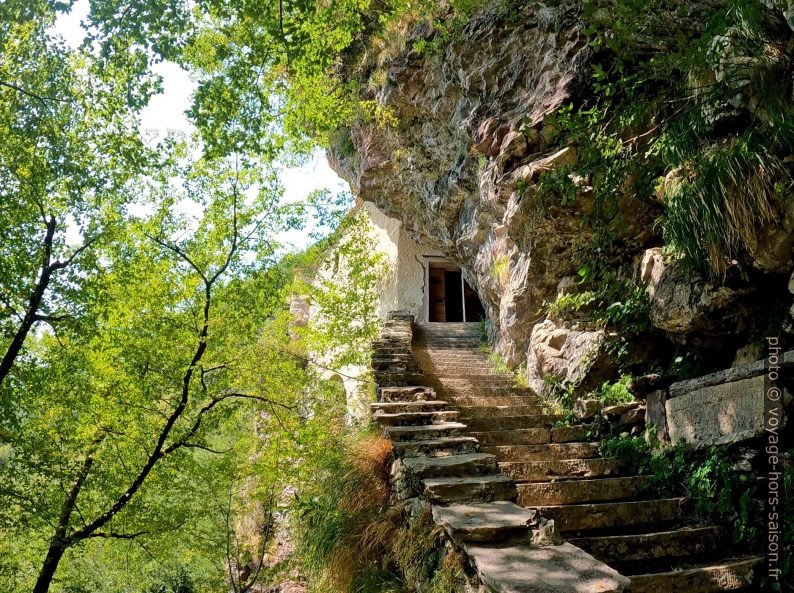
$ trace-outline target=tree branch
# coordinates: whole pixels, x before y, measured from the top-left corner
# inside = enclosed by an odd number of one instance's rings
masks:
[[[90,533],[86,538],[96,538],[119,539],[124,539],[128,540],[136,538],[149,533],[150,532],[144,531],[133,533],[97,532]]]

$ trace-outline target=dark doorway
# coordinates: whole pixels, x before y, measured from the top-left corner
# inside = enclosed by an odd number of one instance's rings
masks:
[[[485,319],[485,312],[478,295],[469,285],[464,279],[464,286],[463,295],[465,306],[465,316],[467,322],[479,322]]]
[[[443,268],[429,267],[429,289],[428,293],[429,299],[429,320],[434,322],[445,321],[445,276]]]
[[[444,274],[445,282],[445,311],[446,315],[444,321],[449,322],[461,322],[464,320],[463,315],[463,304],[461,278],[461,272],[445,270]]]
[[[478,322],[484,318],[484,311],[477,294],[462,277],[460,269],[451,263],[441,262],[431,262],[428,269],[428,319],[432,322]]]

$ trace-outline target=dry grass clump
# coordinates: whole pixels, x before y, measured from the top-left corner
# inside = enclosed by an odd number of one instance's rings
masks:
[[[298,500],[295,511],[298,537],[298,558],[302,569],[308,578],[313,591],[325,593],[348,593],[375,590],[385,591],[391,575],[381,568],[381,561],[387,554],[390,544],[403,522],[402,510],[389,507],[389,466],[391,459],[391,442],[378,435],[366,434],[358,437],[339,437],[337,442],[326,444],[327,450],[320,458],[314,473],[316,480]],[[373,579],[381,582],[377,587],[372,584]]]

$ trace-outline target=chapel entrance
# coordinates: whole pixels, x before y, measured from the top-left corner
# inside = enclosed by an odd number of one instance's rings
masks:
[[[428,267],[428,321],[433,322],[479,322],[485,317],[483,308],[476,291],[472,289],[463,277],[459,267],[447,262],[439,261],[430,261]]]

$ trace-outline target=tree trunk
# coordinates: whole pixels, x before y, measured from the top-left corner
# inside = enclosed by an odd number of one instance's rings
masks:
[[[37,318],[39,308],[44,294],[48,286],[51,276],[51,271],[47,268],[43,272],[29,300],[29,304],[22,322],[0,363],[0,385],[1,385],[13,366],[14,361],[20,352],[27,336]]]
[[[51,543],[42,567],[34,587],[32,593],[47,593],[51,584],[59,563],[65,551],[65,547],[61,541],[54,538]]]
[[[56,228],[56,221],[54,217],[50,217],[47,221],[47,229],[44,239],[44,251],[38,280],[34,289],[29,297],[28,306],[21,324],[0,363],[0,387],[10,371],[16,358],[20,352],[28,334],[37,319],[39,309],[53,272],[51,264],[52,247]]]

